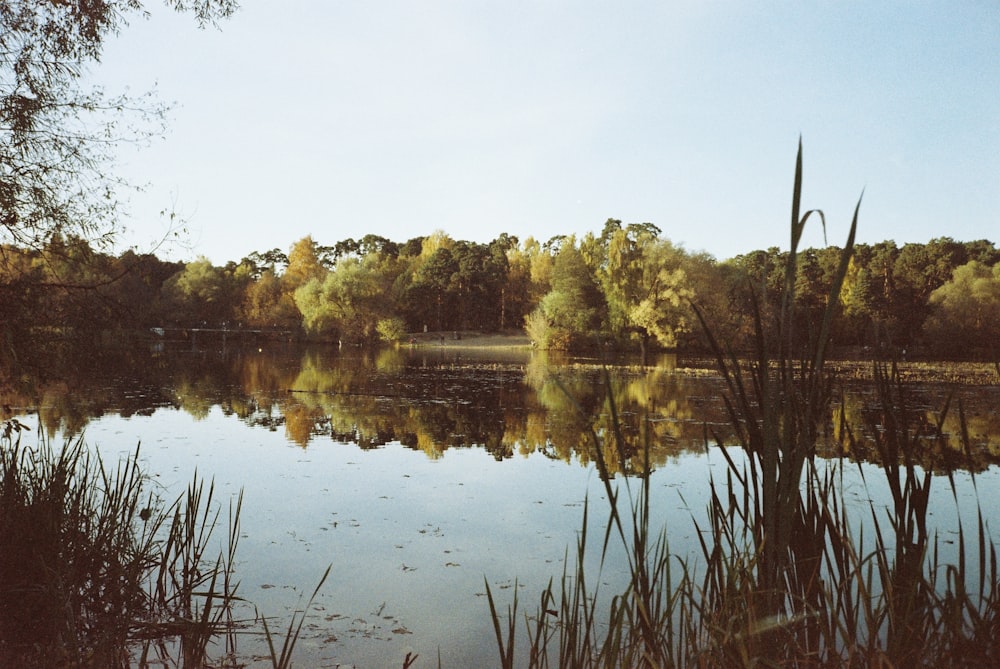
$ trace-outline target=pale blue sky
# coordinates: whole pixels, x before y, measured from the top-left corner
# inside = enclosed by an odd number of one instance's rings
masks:
[[[151,2],[152,19],[136,21],[108,46],[97,78],[141,92],[156,84],[161,99],[176,102],[167,136],[140,152],[123,149],[121,172],[135,182],[152,184],[146,193],[133,199],[128,243],[147,247],[165,230],[157,212],[170,206],[189,220],[187,244],[160,253],[181,260],[204,254],[218,265],[273,246],[285,249],[308,233],[324,245],[373,232],[399,242],[440,229],[456,238],[487,242],[503,232],[545,240],[554,235],[599,231],[608,217],[657,224],[674,243],[724,259],[769,245],[786,248],[794,158],[800,133],[805,147],[804,205],[826,210],[830,243],[843,244],[855,203],[864,188],[859,234],[860,241],[924,242],[939,236],[1000,241],[1000,8],[995,0],[939,2],[789,2],[397,1],[243,0],[241,11],[218,30],[197,30],[190,16],[176,16]],[[816,226],[806,237],[807,246],[824,244]]]

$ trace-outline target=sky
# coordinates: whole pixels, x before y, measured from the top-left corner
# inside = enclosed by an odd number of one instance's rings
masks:
[[[92,78],[112,92],[128,86],[133,94],[155,89],[160,100],[174,103],[165,135],[146,148],[122,147],[116,172],[146,190],[132,195],[122,243],[182,261],[202,255],[219,265],[271,247],[286,250],[307,234],[323,245],[372,233],[399,242],[441,230],[454,238],[487,243],[502,233],[544,241],[556,235],[599,233],[607,219],[654,223],[672,243],[722,259],[774,245],[787,250],[795,157],[800,136],[804,153],[803,207],[824,210],[828,228],[810,223],[804,246],[842,245],[860,197],[859,242],[926,242],[936,237],[1000,242],[1000,8],[995,0],[870,2],[499,0],[242,0],[240,12],[216,28],[198,29],[192,16],[175,13],[150,0],[148,20],[137,18],[110,42]],[[179,240],[155,247],[168,230],[164,209],[186,221]]]

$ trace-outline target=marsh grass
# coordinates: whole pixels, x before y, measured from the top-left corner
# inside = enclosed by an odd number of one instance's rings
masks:
[[[271,662],[274,669],[289,669],[292,665],[292,659],[295,647],[299,639],[306,616],[311,608],[315,599],[329,575],[332,568],[330,564],[324,573],[303,609],[293,613],[283,637],[279,637],[271,631],[266,617],[261,617],[263,627]],[[276,644],[281,641],[280,650]]]
[[[153,659],[182,667],[203,667],[210,647],[222,633],[240,626],[231,616],[238,586],[232,579],[242,496],[230,508],[228,546],[211,557],[219,513],[213,487],[195,477],[184,496],[167,505],[153,492],[140,466],[138,449],[112,469],[79,438],[57,449],[41,433],[34,448],[21,442],[26,426],[9,420],[0,439],[0,537],[0,662],[3,666],[127,668],[135,659],[141,667]]]
[[[165,503],[141,468],[138,448],[111,471],[98,453],[87,448],[81,436],[56,449],[41,432],[34,447],[21,441],[30,428],[15,420],[7,420],[0,433],[0,667],[107,669],[156,666],[196,669],[246,666],[236,646],[240,634],[260,634],[266,641],[274,668],[292,667],[292,656],[306,617],[331,568],[326,571],[303,610],[294,614],[283,636],[272,632],[267,620],[257,613],[240,618],[236,612],[254,609],[238,595],[239,584],[234,577],[243,499],[242,491],[229,504],[226,519],[213,482],[200,479],[196,471],[185,492],[172,502]],[[216,535],[224,520],[227,531],[223,537]]]
[[[152,656],[162,663],[177,664],[182,667],[202,667],[209,661],[209,647],[217,645],[222,640],[222,658],[235,664],[236,650],[236,633],[249,627],[253,621],[236,619],[233,607],[243,601],[237,594],[239,584],[233,578],[243,497],[242,491],[229,506],[226,541],[214,556],[208,552],[218,545],[212,538],[220,524],[221,506],[216,502],[214,482],[206,482],[195,473],[186,492],[160,516],[146,585],[152,614],[147,621],[133,624],[137,639],[144,639],[139,663],[143,666]]]
[[[116,473],[109,473],[99,459],[93,459],[77,440],[56,453],[46,441],[36,450],[23,446],[20,438],[25,426],[13,421],[6,423],[0,457],[0,534],[3,538],[0,560],[0,640],[0,654],[6,666],[57,666],[63,662],[86,666],[122,666],[130,619],[141,619],[148,603],[140,586],[145,569],[145,557],[151,553],[151,533],[134,530],[134,521],[138,519],[141,479],[135,462],[123,464]]]
[[[712,329],[698,311],[726,385],[725,401],[739,448],[731,450],[706,432],[706,446],[714,442],[726,462],[723,480],[710,479],[710,501],[704,518],[692,518],[701,547],[694,557],[670,553],[667,528],[651,530],[649,466],[627,467],[624,459],[631,453],[649,454],[648,444],[627,444],[613,402],[609,402],[612,430],[589,433],[609,504],[599,562],[603,565],[613,541],[627,554],[629,585],[605,603],[596,585],[602,579],[585,571],[588,526],[586,509],[574,562],[568,553],[562,579],[543,590],[537,609],[524,617],[526,641],[518,645],[518,602],[516,595],[505,618],[486,584],[502,667],[950,667],[996,666],[1000,659],[1000,605],[996,551],[980,509],[972,528],[961,518],[954,476],[946,477],[955,502],[957,537],[953,560],[942,559],[942,539],[927,528],[928,503],[935,478],[918,466],[920,450],[949,439],[940,429],[949,406],[944,407],[931,437],[909,422],[906,387],[895,364],[875,363],[869,377],[875,393],[866,427],[841,424],[842,453],[875,449],[881,469],[877,481],[858,463],[863,485],[888,491],[890,503],[881,508],[872,502],[866,514],[848,506],[842,485],[847,462],[817,459],[816,443],[830,416],[833,377],[826,367],[830,328],[853,246],[858,216],[857,207],[823,317],[804,338],[793,332],[798,245],[806,222],[814,215],[826,226],[821,211],[800,212],[802,156],[800,143],[793,190],[791,242],[780,309],[773,319],[758,308],[754,315],[755,337],[751,359],[739,359],[712,336]],[[639,472],[634,477],[615,477],[603,453],[619,454],[618,472]],[[960,403],[963,448],[972,456]],[[809,342],[796,351],[793,342]],[[767,303],[759,293],[754,304]]]

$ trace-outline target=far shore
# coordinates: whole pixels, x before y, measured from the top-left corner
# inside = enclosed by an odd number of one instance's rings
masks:
[[[503,333],[484,333],[476,331],[446,331],[444,332],[424,332],[407,334],[405,338],[400,341],[400,346],[427,347],[468,348],[501,348],[506,349],[531,348],[532,342],[526,334],[513,332]]]
[[[914,383],[941,384],[962,384],[988,386],[1000,386],[1000,363],[977,361],[910,360],[896,362],[902,379]],[[484,333],[476,331],[411,332],[399,342],[400,347],[427,348],[497,350],[533,349],[532,340],[523,332]],[[826,365],[841,381],[867,381],[871,379],[873,359],[856,356],[833,357]],[[685,356],[685,370],[695,368],[701,372],[715,369],[715,361],[709,356],[696,354],[692,357]]]

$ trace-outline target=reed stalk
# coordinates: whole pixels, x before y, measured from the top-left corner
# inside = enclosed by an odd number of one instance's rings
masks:
[[[329,565],[320,580],[303,609],[293,613],[281,642],[280,650],[276,645],[277,637],[271,630],[265,616],[261,618],[272,665],[276,669],[289,669],[292,665],[294,649],[299,639],[305,619],[315,599],[330,573],[333,565]]]

